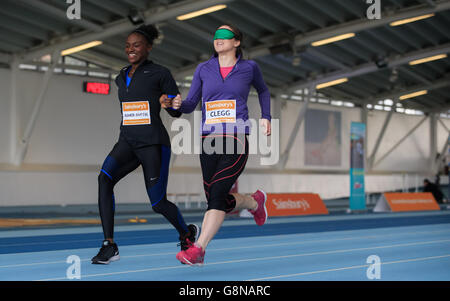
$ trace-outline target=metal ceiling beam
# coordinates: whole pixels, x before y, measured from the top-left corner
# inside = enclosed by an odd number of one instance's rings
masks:
[[[427,3],[428,5],[432,7],[436,6],[436,2],[433,0],[419,0],[420,2]]]
[[[45,14],[47,14],[64,21],[69,22],[66,15],[66,11],[60,9],[44,2],[33,0],[16,0],[27,7],[32,7],[36,9]],[[99,25],[84,19],[74,21],[74,24],[89,30],[98,31],[102,31],[103,27]]]
[[[257,0],[259,1],[251,0],[248,2],[253,6],[255,11],[260,10],[275,20],[276,20],[280,23],[276,24],[271,31],[276,32],[283,31],[279,24],[284,24],[290,27],[299,28],[305,28],[304,22],[299,18],[295,15],[291,13],[291,10],[284,9],[281,5],[274,4],[274,1],[265,1]],[[266,23],[266,20],[261,20],[258,24]],[[243,11],[244,14],[247,14],[247,11]]]
[[[122,0],[125,2],[134,7],[141,9],[145,9],[146,8],[146,4],[145,2],[147,1],[139,0]]]
[[[390,15],[384,15],[381,19],[377,20],[359,19],[361,20],[352,21],[310,32],[306,34],[297,36],[295,40],[297,46],[307,45],[315,41],[351,32],[355,33],[386,25],[390,24],[391,22],[430,13],[435,13],[450,9],[450,1],[446,0],[437,2],[436,6],[432,7],[421,5],[403,9]]]
[[[258,11],[256,7],[250,6],[246,3],[240,2],[236,2],[228,7],[232,12],[243,18],[247,19],[252,20],[262,27],[267,31],[273,33],[283,31],[282,25],[273,20],[276,20],[275,16],[273,16],[268,10],[263,12],[272,16],[270,17],[261,15]]]
[[[15,32],[33,39],[46,40],[49,38],[49,31],[36,26],[25,21],[18,20],[15,18],[9,16],[2,13],[0,18],[1,22],[0,21],[0,26],[9,30],[10,30],[10,35],[14,35]]]
[[[294,12],[295,14],[299,15],[301,20],[305,20],[310,23],[313,24],[318,27],[323,28],[326,26],[326,20],[320,16],[317,12],[309,10],[303,8],[298,5],[298,1],[282,0],[277,0],[277,4],[278,4],[285,7],[284,8]],[[306,28],[310,27],[306,23],[302,28],[302,32],[304,32]]]
[[[198,28],[195,26],[185,22],[179,21],[175,19],[173,20],[168,20],[167,24],[174,26],[190,33],[201,39],[203,41],[209,44],[213,43],[212,42],[212,32],[207,32],[203,30]]]
[[[110,0],[102,0],[100,4],[98,0],[86,0],[91,4],[110,12],[123,17],[127,17],[129,10],[128,6],[120,2],[118,2]]]
[[[350,67],[326,55],[320,52],[319,49],[313,48],[308,48],[306,51],[306,53],[314,57],[320,61],[321,61],[334,67],[341,70],[346,70],[350,68]]]
[[[288,77],[295,77],[299,78],[303,76],[304,76],[304,72],[299,68],[294,67],[293,65],[288,63],[281,60],[276,59],[267,57],[262,57],[257,60],[264,62],[263,63],[268,65],[272,68],[274,68],[275,72],[279,73],[284,76],[288,73]]]
[[[95,40],[103,39],[125,32],[130,31],[136,27],[127,19],[123,19],[118,21],[107,24],[103,26],[101,32],[94,32],[91,30],[84,31],[84,32],[59,38],[58,41],[52,41],[48,45],[34,48],[20,54],[21,60],[28,60],[45,55],[55,50],[62,50]],[[217,4],[225,4],[234,0],[187,0],[167,6],[161,6],[147,10],[144,13],[145,22],[152,24],[175,18],[180,15],[201,9]],[[36,2],[32,0],[21,0],[19,1]]]
[[[431,91],[432,90],[439,89],[445,87],[450,86],[450,75],[445,77],[430,84],[426,84],[416,85],[404,88],[405,89],[400,89],[386,93],[379,94],[367,100],[367,104],[376,104],[379,100],[395,98],[399,97],[406,94],[412,93],[416,91],[427,90]]]
[[[21,21],[32,24],[39,28],[43,28],[47,30],[51,31],[56,34],[61,34],[66,31],[64,23],[59,20],[52,19],[48,18],[44,20],[41,18],[36,18],[36,14],[34,10],[20,6],[15,5],[6,1],[2,1],[2,15],[6,14]]]
[[[411,77],[417,80],[418,81],[428,85],[432,84],[431,83],[430,81],[419,74],[418,73],[408,69],[408,68],[401,66],[403,67],[398,68],[398,70],[400,73],[404,73],[408,75],[407,76]]]
[[[294,91],[300,89],[305,88],[311,85],[315,85],[343,78],[350,78],[378,71],[381,69],[373,62],[369,62],[355,67],[347,71],[339,71],[323,74],[313,79],[304,80],[286,85],[283,89],[290,91]],[[387,59],[387,67],[391,68],[394,67],[404,65],[411,61],[429,56],[450,52],[450,42],[436,47],[427,48],[400,56],[393,56]]]
[[[314,7],[314,9],[327,16],[333,20],[337,21],[342,24],[345,20],[345,16],[341,13],[339,11],[336,7],[331,7],[333,6],[332,1],[327,1],[326,4],[330,6],[324,7],[324,2],[320,2],[315,0],[306,0],[307,4],[308,4],[313,7]]]
[[[211,47],[203,47],[197,43],[187,43],[186,39],[188,38],[185,36],[180,35],[179,33],[175,31],[171,31],[170,34],[167,34],[167,29],[164,29],[165,35],[164,39],[164,43],[170,43],[182,49],[183,47],[194,53],[201,54],[199,55],[204,55],[209,58],[211,54],[207,54],[211,51]]]

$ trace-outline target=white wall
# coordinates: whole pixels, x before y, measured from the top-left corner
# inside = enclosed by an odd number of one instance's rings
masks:
[[[0,206],[19,205],[97,203],[97,177],[99,167],[118,138],[120,122],[120,111],[114,82],[111,95],[103,96],[82,93],[82,83],[86,78],[75,76],[57,75],[53,76],[34,130],[23,166],[18,169],[10,165],[10,127],[9,70],[0,69],[0,176]],[[287,171],[279,172],[270,167],[260,167],[259,156],[250,156],[246,171],[240,178],[239,187],[242,192],[250,192],[261,186],[270,192],[316,192],[327,198],[349,196],[348,182],[350,127],[351,121],[361,121],[360,109],[328,106],[311,103],[310,108],[341,111],[342,115],[342,137],[341,166],[315,168],[320,174],[304,171],[312,169],[304,164],[304,123],[300,128],[287,163]],[[429,121],[427,121],[374,170],[388,174],[403,171],[422,176],[428,172],[429,140]],[[202,189],[198,155],[176,156],[169,181],[169,193],[200,193]],[[20,89],[18,93],[18,137],[22,134],[29,119],[35,98],[39,91],[43,73],[21,71],[19,75]],[[394,114],[378,153],[378,158],[407,133],[423,117],[398,114]],[[137,170],[117,185],[115,194],[120,202],[147,202],[141,171]],[[302,104],[289,101],[282,110],[281,121],[281,153],[283,151]],[[400,175],[387,176],[368,175],[366,186],[369,191],[381,191],[384,186],[388,189],[401,189]],[[370,154],[387,113],[376,111],[370,113],[368,119],[368,148]],[[256,97],[249,97],[250,117],[258,118],[260,114],[259,103]],[[447,139],[446,130],[438,124],[438,152]],[[162,112],[168,130],[173,120],[164,111]],[[193,114],[184,117],[193,122]],[[444,121],[450,129],[450,120]],[[258,169],[266,170],[259,174]],[[181,91],[185,96],[188,91]],[[171,136],[178,134],[171,131]]]

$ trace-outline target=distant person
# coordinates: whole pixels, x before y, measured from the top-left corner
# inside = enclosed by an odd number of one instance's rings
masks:
[[[431,192],[436,201],[440,204],[444,203],[444,196],[438,185],[435,184],[430,182],[428,179],[425,179],[424,182],[424,187],[423,191],[426,192]]]

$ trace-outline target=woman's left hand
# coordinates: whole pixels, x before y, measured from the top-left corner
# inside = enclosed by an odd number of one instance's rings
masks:
[[[271,122],[267,119],[260,119],[260,126],[264,128],[264,132],[263,130],[264,135],[269,136],[271,135]]]
[[[161,105],[161,108],[165,109],[173,107],[172,106],[172,99],[168,98],[168,96],[167,94],[163,94],[163,96],[162,94],[159,100]]]

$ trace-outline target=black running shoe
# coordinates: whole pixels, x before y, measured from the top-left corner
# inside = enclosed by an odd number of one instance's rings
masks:
[[[92,258],[92,264],[108,264],[111,262],[116,261],[120,259],[118,247],[116,243],[112,243],[107,240],[103,240],[102,246],[100,250],[96,256]]]
[[[198,238],[199,234],[199,228],[197,225],[193,224],[189,224],[188,226],[189,232],[187,236],[183,237],[180,236],[180,242],[177,246],[181,246],[181,250],[184,251],[188,249],[190,245],[194,243]]]

